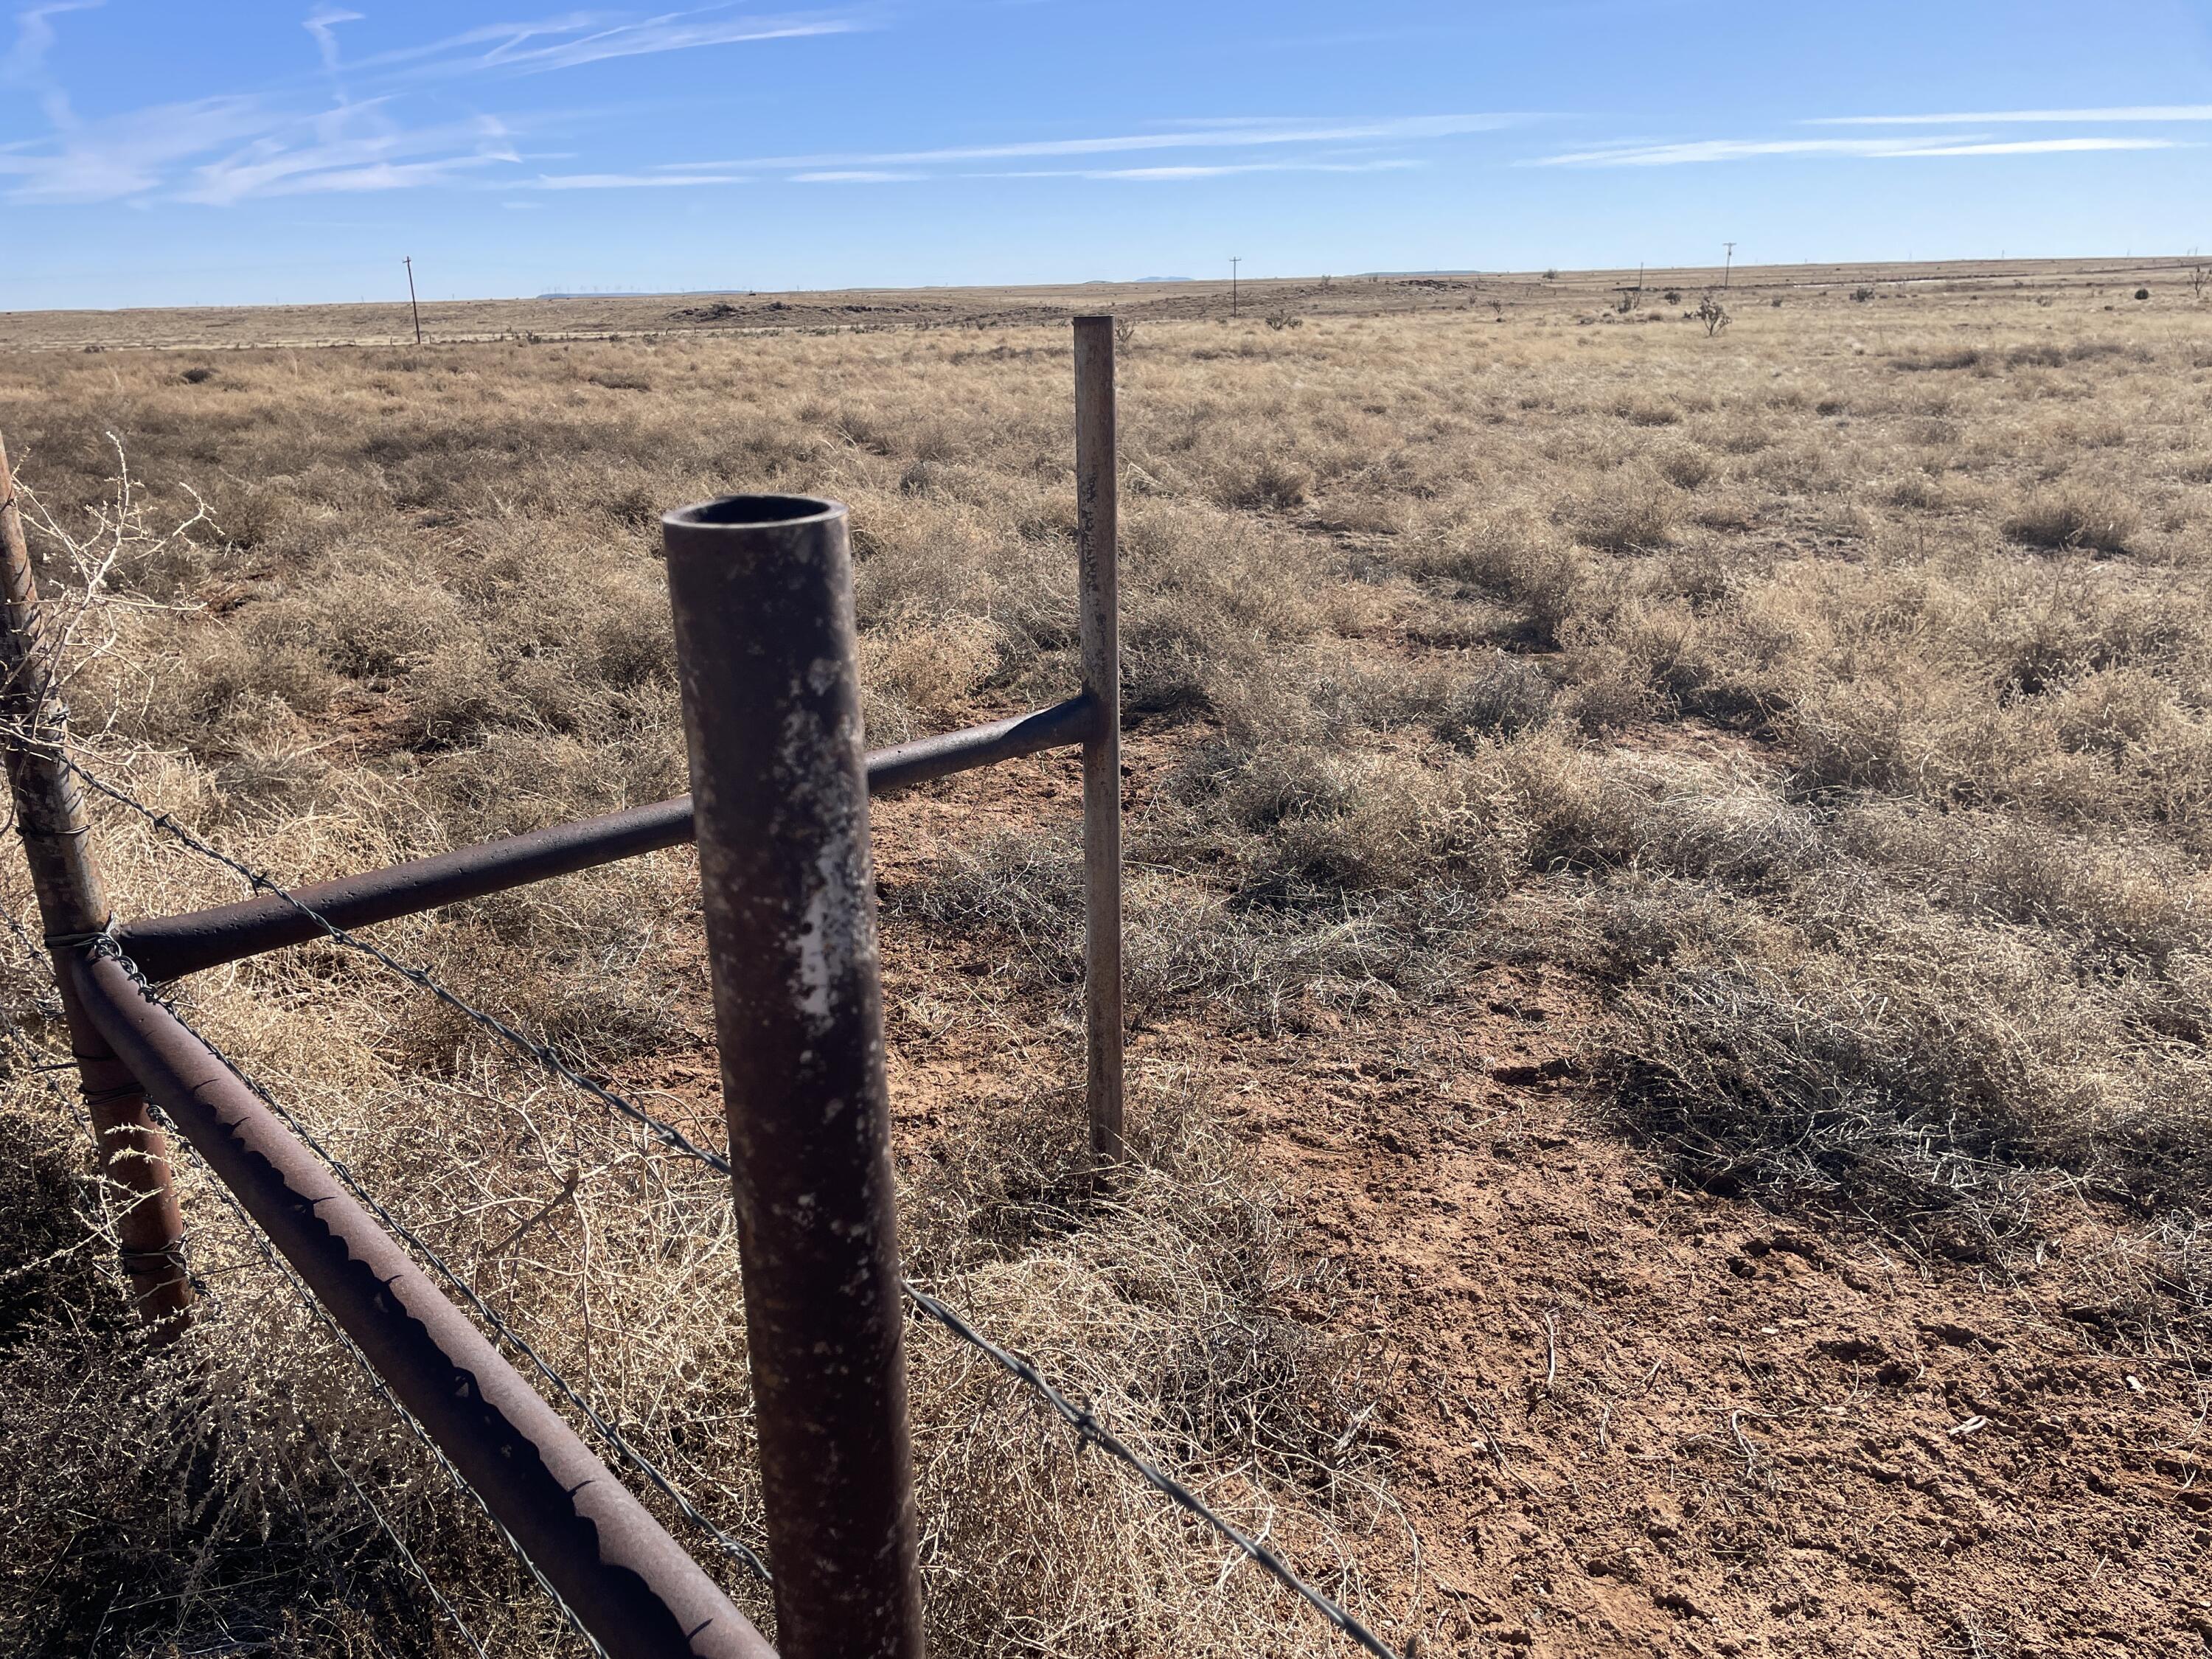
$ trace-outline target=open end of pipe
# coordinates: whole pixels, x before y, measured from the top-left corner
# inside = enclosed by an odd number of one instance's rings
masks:
[[[664,515],[664,525],[682,527],[778,527],[800,525],[839,517],[848,511],[842,503],[821,498],[781,495],[733,495],[673,510]]]

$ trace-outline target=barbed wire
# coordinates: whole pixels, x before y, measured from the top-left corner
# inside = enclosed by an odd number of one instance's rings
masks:
[[[1216,1531],[1254,1564],[1315,1608],[1331,1626],[1378,1659],[1398,1659],[1397,1656],[1355,1617],[1328,1595],[1300,1577],[1275,1551],[1239,1529],[1185,1485],[1138,1453],[1103,1425],[1089,1407],[1074,1404],[1042,1375],[1034,1364],[987,1338],[945,1304],[907,1279],[901,1282],[906,1295],[925,1315],[1022,1382],[1075,1432],[1080,1443],[1094,1446],[1133,1471],[1150,1486]]]
[[[447,1596],[441,1590],[392,1523],[331,1449],[295,1400],[286,1401],[301,1428],[354,1492],[441,1609],[480,1659],[490,1659],[486,1649]],[[284,1277],[311,1313],[347,1343],[356,1359],[367,1369],[366,1357],[333,1324],[290,1267],[276,1257],[268,1240],[251,1221],[237,1199],[208,1168],[209,1183],[229,1209],[268,1264]],[[219,1317],[228,1310],[227,1303],[187,1261],[184,1265],[187,1279],[197,1296]],[[12,931],[26,946],[39,966],[45,967],[49,962],[45,951],[4,908],[0,911]],[[369,1370],[370,1382],[419,1436],[423,1431],[383,1388],[382,1380]],[[149,1110],[171,1133],[172,1140],[185,1146],[197,1159],[198,1154],[159,1107],[149,1103]],[[33,1066],[33,1070],[44,1072],[75,1067],[74,1060]],[[467,1488],[449,1463],[445,1463],[441,1455],[441,1464],[457,1483]]]
[[[1338,1601],[1297,1574],[1278,1553],[1235,1526],[1187,1486],[1129,1447],[1085,1406],[1078,1406],[1044,1377],[1034,1364],[982,1335],[964,1317],[910,1279],[901,1279],[902,1292],[927,1318],[1016,1378],[1076,1433],[1079,1443],[1094,1446],[1211,1528],[1249,1560],[1315,1609],[1335,1630],[1378,1659],[1399,1659],[1395,1653]],[[657,1131],[665,1144],[726,1176],[731,1164],[627,1101],[576,1073],[544,1045],[534,1043],[494,1017],[472,1006],[423,969],[406,964],[331,922],[278,885],[271,877],[217,851],[177,823],[168,813],[155,810],[65,759],[64,763],[96,791],[132,810],[185,846],[237,873],[256,890],[279,897],[335,942],[362,952],[501,1038],[517,1051],[609,1106]]]
[[[743,1563],[763,1583],[772,1583],[771,1571],[759,1554],[707,1517],[653,1460],[635,1447],[573,1384],[474,1289],[473,1285],[361,1182],[346,1163],[328,1148],[306,1124],[157,992],[112,937],[105,936],[91,946],[94,952],[117,961],[148,1001],[162,1009],[248,1088],[375,1218],[416,1253],[491,1329],[496,1340],[512,1344],[595,1432],[674,1504],[685,1520],[708,1534],[724,1552]]]
[[[360,1368],[371,1389],[425,1448],[453,1485],[474,1503],[572,1630],[583,1639],[597,1659],[609,1659],[606,1651],[421,1422],[397,1396],[362,1349],[323,1305],[290,1264],[283,1258],[217,1173],[208,1166],[206,1185],[225,1204],[268,1266],[290,1288],[303,1307]],[[481,1656],[485,1651],[395,1532],[392,1536],[441,1606],[447,1608]],[[191,1144],[159,1107],[149,1102],[149,1109],[178,1143],[189,1148]]]
[[[495,1016],[470,1004],[423,969],[404,962],[335,923],[289,893],[269,874],[216,849],[189,830],[167,812],[152,808],[90,773],[64,755],[60,763],[94,791],[135,812],[191,850],[233,872],[253,890],[283,902],[337,944],[369,957],[575,1088],[639,1124],[665,1145],[727,1176],[732,1171],[726,1158],[697,1146],[682,1131],[568,1066],[550,1046],[532,1040]]]
[[[339,1458],[306,1413],[294,1402],[291,1413],[307,1438],[321,1452],[334,1471],[345,1481],[451,1623],[458,1629],[479,1659],[490,1659],[487,1650],[461,1614],[435,1583],[395,1526],[354,1474]]]

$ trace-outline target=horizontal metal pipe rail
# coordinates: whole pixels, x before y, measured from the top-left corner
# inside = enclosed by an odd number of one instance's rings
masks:
[[[686,842],[694,838],[692,800],[689,794],[671,800],[465,847],[452,852],[292,890],[297,901],[340,928],[358,928]],[[120,947],[149,979],[163,981],[324,936],[317,921],[280,897],[265,896],[218,907],[134,921],[118,930]],[[885,794],[946,775],[1086,740],[1097,722],[1094,705],[1085,695],[1038,711],[873,751],[866,757],[869,794]]]
[[[229,1069],[166,1009],[151,1000],[113,956],[74,951],[63,958],[74,993],[102,1036],[233,1193],[586,1629],[614,1659],[775,1659],[765,1638],[544,1401]]]

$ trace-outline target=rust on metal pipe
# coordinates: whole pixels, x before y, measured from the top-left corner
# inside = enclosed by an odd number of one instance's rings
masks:
[[[428,858],[291,890],[293,897],[342,928],[366,927],[685,842],[692,838],[692,800],[685,797],[480,843]],[[121,946],[149,979],[166,981],[322,936],[319,925],[283,899],[264,896],[219,907],[131,922],[118,932]],[[866,758],[870,793],[883,795],[949,775],[1082,741],[1092,726],[1091,704],[1079,696],[1042,710],[876,751]]]
[[[114,1058],[86,1015],[60,958],[106,928],[112,916],[101,874],[90,846],[88,818],[76,776],[65,764],[68,715],[54,679],[54,648],[46,630],[5,448],[0,448],[0,726],[5,732],[6,769],[32,885],[56,967],[64,1015],[102,1176],[123,1197],[116,1222],[122,1264],[135,1307],[165,1337],[175,1334],[192,1298],[184,1257],[181,1215],[173,1193],[166,1139],[152,1119],[133,1077]]]
[[[774,1561],[779,1641],[787,1659],[919,1659],[923,1651],[867,797],[856,677],[852,570],[845,507],[806,497],[738,495],[665,515],[664,538],[695,805],[702,896],[729,1136],[766,1516]]]
[[[67,976],[94,1025],[288,1261],[612,1659],[775,1659],[770,1645],[560,1418],[228,1067],[166,1010],[148,999],[112,956],[76,954],[66,962]]]
[[[1121,895],[1122,835],[1118,611],[1118,492],[1114,319],[1088,315],[1073,320],[1076,420],[1076,468],[1080,640],[1084,690],[1099,711],[1097,726],[1083,748],[1085,939],[1086,1088],[1093,1154],[1101,1160],[1119,1160],[1124,1146],[1125,1019]]]
[[[871,796],[880,796],[960,772],[1086,740],[1097,725],[1094,705],[1086,695],[1079,696],[1048,708],[1000,721],[922,738],[869,753],[866,757],[867,789]]]

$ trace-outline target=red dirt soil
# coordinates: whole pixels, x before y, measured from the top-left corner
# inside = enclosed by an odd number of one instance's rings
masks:
[[[1419,1535],[1425,1586],[1413,1656],[2069,1656],[2200,1655],[2212,1650],[2212,1477],[2204,1468],[2212,1389],[2185,1364],[2134,1354],[2066,1313],[2062,1267],[2011,1281],[1986,1268],[1902,1260],[1864,1230],[1841,1231],[1671,1183],[1653,1156],[1609,1129],[1590,1059],[1602,1014],[1599,988],[1541,969],[1494,963],[1472,972],[1445,1004],[1267,1036],[1180,1018],[1133,1033],[1131,1059],[1190,1065],[1342,1277],[1330,1322],[1381,1357],[1382,1397],[1368,1431],[1382,1449],[1385,1481]],[[1079,1039],[1005,985],[994,957],[894,926],[885,937],[893,1095],[901,1155],[920,1153],[945,1124],[1079,1064]],[[1073,757],[1057,755],[943,782],[877,808],[878,876],[888,884],[921,878],[939,848],[980,831],[1074,817],[1080,787]],[[1002,1020],[914,1016],[911,998],[963,981],[1035,1038],[1009,1048]],[[660,1065],[649,1080],[714,1117],[714,1059],[708,1051]],[[1406,1551],[1391,1544],[1367,1575],[1382,1606],[1407,1606]]]

